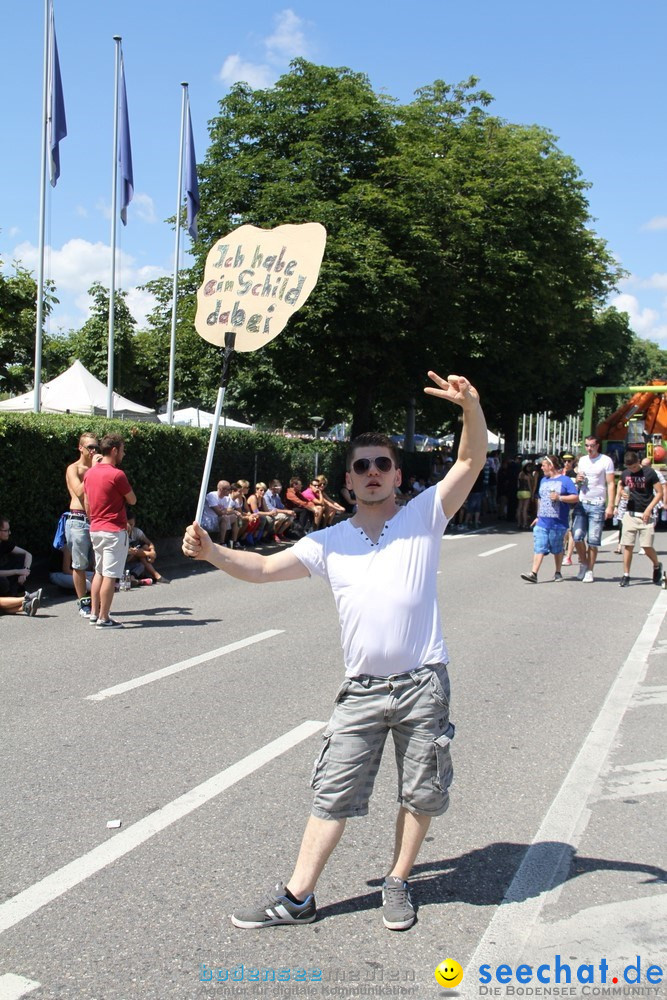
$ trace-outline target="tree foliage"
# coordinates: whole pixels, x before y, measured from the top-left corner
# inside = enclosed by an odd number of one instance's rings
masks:
[[[108,371],[109,301],[109,290],[96,281],[88,290],[92,301],[91,314],[80,329],[70,334],[68,340],[70,363],[76,358],[93,374],[106,384]],[[134,332],[136,323],[126,303],[126,292],[118,289],[115,294],[114,325],[114,390],[128,397],[138,396],[146,383],[146,375],[137,367]]]
[[[237,395],[253,416],[269,412],[277,424],[288,418],[303,421],[314,405],[331,422],[347,407],[354,415],[354,430],[368,427],[379,412],[387,422],[397,422],[408,398],[419,392],[427,368],[464,371],[479,384],[492,419],[509,429],[522,409],[540,406],[555,410],[577,405],[583,384],[608,376],[630,341],[626,320],[602,305],[620,274],[615,262],[591,227],[584,179],[572,159],[561,152],[548,130],[505,123],[486,111],[491,99],[472,78],[455,88],[440,81],[422,89],[407,106],[375,93],[365,75],[297,60],[273,88],[258,91],[239,83],[222,102],[210,128],[211,142],[202,172],[199,263],[215,239],[246,222],[267,228],[287,222],[320,221],[328,230],[327,249],[317,289],[283,334],[258,354],[242,356],[236,368]],[[419,405],[432,429],[446,417],[419,395]]]
[[[667,351],[661,348],[657,343],[633,336],[626,355],[619,381],[613,383],[622,386],[647,385],[654,379],[667,380]]]
[[[310,414],[320,413],[328,424],[353,417],[353,433],[374,426],[401,430],[407,403],[416,396],[419,427],[443,432],[456,415],[421,393],[427,369],[467,374],[480,389],[490,422],[504,432],[511,450],[520,412],[548,409],[558,416],[579,408],[584,385],[618,381],[629,358],[639,357],[625,315],[604,306],[621,272],[590,219],[586,180],[546,128],[508,123],[489,112],[492,99],[473,78],[454,86],[439,80],[419,90],[406,105],[374,91],[364,74],[297,60],[273,87],[254,90],[244,83],[231,88],[210,124],[210,145],[200,172],[201,205],[195,267],[181,275],[177,325],[175,395],[179,405],[214,406],[222,354],[194,332],[195,295],[208,249],[222,236],[244,222],[269,229],[285,223],[320,222],[328,229],[327,247],[317,287],[280,336],[257,352],[236,355],[226,399],[231,415],[270,426],[307,426]],[[121,292],[116,300],[116,389],[152,407],[167,400],[172,280],[162,278],[145,286],[157,299],[144,331],[137,333]],[[101,285],[92,286],[93,312],[82,330],[44,348],[52,368],[75,356],[105,380],[108,295]],[[7,378],[4,369],[0,326],[0,378]]]
[[[5,276],[0,269],[0,394],[17,395],[34,384],[34,372],[37,286],[32,274],[19,263],[14,263],[14,275]],[[52,292],[52,286],[47,285],[44,307],[44,317],[48,316],[53,304],[57,302]]]

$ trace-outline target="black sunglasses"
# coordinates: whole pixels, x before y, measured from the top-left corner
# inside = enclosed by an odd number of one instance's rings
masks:
[[[374,465],[377,470],[382,473],[387,473],[393,468],[393,462],[391,458],[386,456],[379,456],[373,459],[363,458],[359,458],[352,463],[352,468],[356,475],[361,475],[365,473]]]
[[[99,450],[98,446],[96,445],[87,445],[86,448],[89,452],[98,452]]]

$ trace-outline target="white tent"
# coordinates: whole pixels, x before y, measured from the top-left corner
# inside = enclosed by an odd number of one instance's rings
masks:
[[[47,413],[66,413],[92,415],[107,415],[107,387],[83,366],[79,360],[75,360],[71,367],[55,378],[41,387],[41,411]],[[114,392],[113,397],[113,417],[156,422],[158,417],[154,410],[133,402]],[[0,412],[17,411],[33,411],[35,392],[31,391],[10,399],[0,401]]]
[[[190,407],[173,412],[173,424],[181,426],[189,426],[210,428],[214,420],[214,414],[194,407]],[[252,426],[247,424],[236,421],[223,415],[220,422],[220,428],[252,430]],[[166,413],[159,415],[158,419],[163,423],[168,423],[168,417]]]

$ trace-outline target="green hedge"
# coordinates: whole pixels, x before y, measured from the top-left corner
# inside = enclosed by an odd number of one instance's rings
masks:
[[[65,484],[65,467],[76,459],[79,434],[89,430],[101,436],[111,431],[121,433],[127,445],[123,467],[137,496],[137,523],[151,537],[179,536],[195,514],[210,433],[205,429],[73,415],[17,414],[0,415],[0,512],[11,520],[13,539],[39,557],[48,554],[60,513],[68,507],[69,497]],[[329,478],[331,495],[336,495],[344,480],[345,445],[323,440],[309,441],[261,432],[225,430],[219,432],[209,489],[213,489],[220,478],[248,480],[251,484],[277,477],[285,484],[296,474],[306,481],[313,473],[315,452],[319,455],[318,470]],[[428,475],[429,455],[405,455],[404,474]]]

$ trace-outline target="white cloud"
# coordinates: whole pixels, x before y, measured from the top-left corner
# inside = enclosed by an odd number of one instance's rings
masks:
[[[656,272],[648,278],[643,278],[637,275],[630,275],[618,284],[623,289],[655,289],[660,290],[667,289],[667,273]]]
[[[144,326],[148,315],[155,307],[157,303],[157,299],[150,293],[136,287],[129,290],[127,296],[127,304],[132,315],[138,324],[137,328],[140,329]]]
[[[238,53],[228,56],[224,62],[219,77],[222,82],[229,86],[237,82],[244,81],[253,89],[261,89],[269,86],[273,81],[274,75],[268,66],[249,62],[242,60]]]
[[[90,301],[87,291],[92,283],[97,282],[109,288],[111,252],[110,246],[100,242],[92,243],[79,237],[68,241],[59,249],[46,247],[46,268],[48,276],[55,282],[57,296],[63,304],[56,307],[50,319],[51,329],[68,329],[80,327],[90,313]],[[116,287],[127,291],[128,306],[140,326],[153,306],[153,297],[138,290],[137,286],[167,273],[163,268],[152,265],[137,265],[136,259],[124,251],[116,249]],[[36,272],[38,263],[38,249],[30,243],[26,242],[15,247],[14,256],[28,268]],[[79,310],[79,316],[71,314],[73,307]]]
[[[667,216],[656,216],[649,220],[649,221],[642,225],[641,229],[651,231],[667,229]]]
[[[667,273],[655,273],[648,279],[646,279],[642,282],[640,287],[656,289],[667,289]]]
[[[667,321],[658,310],[647,307],[642,307],[636,296],[627,293],[623,293],[611,299],[610,304],[619,311],[627,313],[630,325],[634,332],[645,339],[661,342],[667,340]]]
[[[267,51],[267,58],[273,62],[278,61],[284,63],[299,55],[303,56],[307,54],[308,48],[304,31],[304,22],[290,9],[285,9],[277,14],[275,18],[276,26],[275,32],[266,38],[264,43]]]
[[[96,203],[95,208],[105,219],[110,220],[111,218],[111,204],[101,197]]]
[[[142,193],[135,193],[131,205],[134,205],[137,213],[140,219],[145,222],[153,224],[157,221],[153,199],[148,194]]]
[[[76,215],[81,218],[88,218],[88,212],[85,207],[81,205],[77,205],[75,209]]]
[[[8,231],[8,237],[13,238],[19,235],[20,231],[19,227],[13,226]]]
[[[132,200],[128,208],[128,216],[131,218],[134,214],[144,222],[151,224],[158,222],[155,210],[154,201],[150,195],[140,192],[135,192]],[[107,220],[111,221],[111,204],[105,198],[99,198],[95,205],[95,209]],[[76,214],[87,215],[86,210],[78,207]]]
[[[304,56],[308,54],[309,47],[305,35],[305,22],[295,14],[293,10],[288,8],[279,12],[274,18],[275,30],[263,39],[265,57],[263,61],[255,62],[244,60],[238,52],[226,57],[219,75],[220,80],[228,86],[240,81],[246,82],[254,89],[269,87],[281,71],[287,69],[290,60],[297,56]]]

